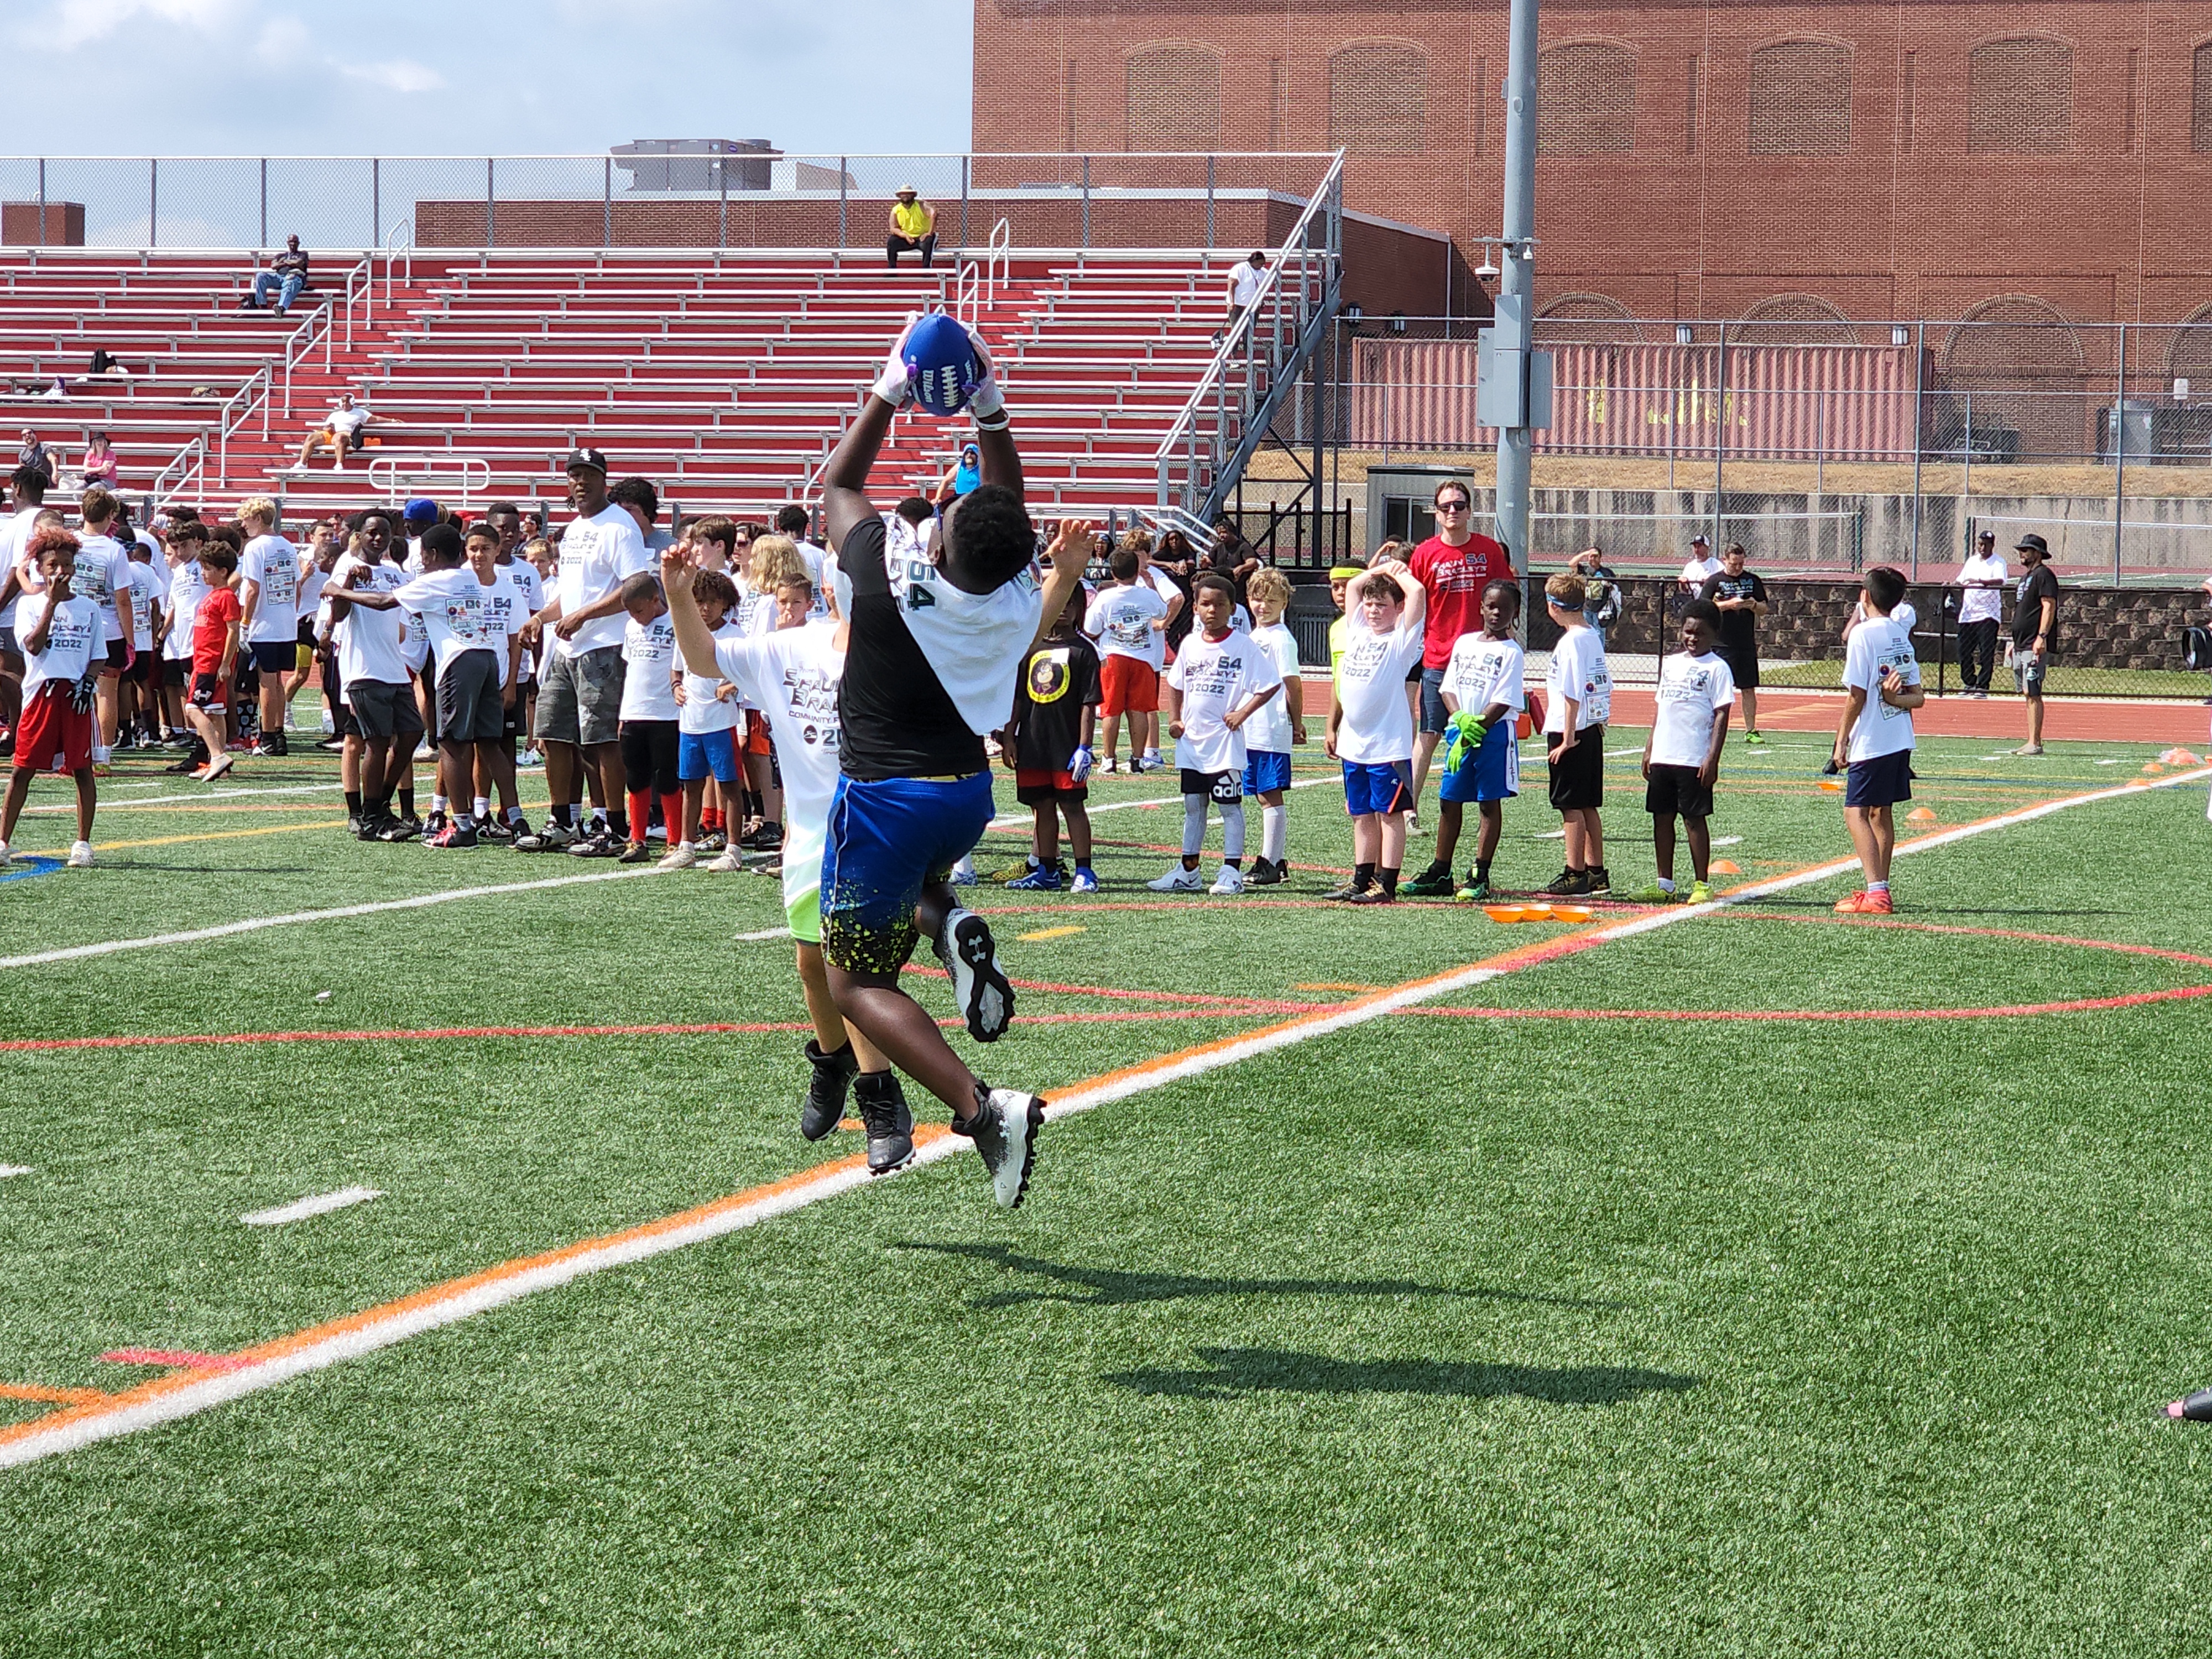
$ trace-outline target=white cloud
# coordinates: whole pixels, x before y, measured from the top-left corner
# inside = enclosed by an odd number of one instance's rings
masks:
[[[143,15],[203,32],[214,31],[238,9],[239,0],[60,0],[49,25],[32,37],[66,51],[111,36]]]
[[[434,69],[409,59],[393,59],[374,64],[337,65],[345,76],[404,94],[442,90],[447,84],[442,76]]]

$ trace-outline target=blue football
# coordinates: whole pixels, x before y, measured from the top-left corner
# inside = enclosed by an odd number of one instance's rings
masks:
[[[923,408],[939,416],[953,416],[964,408],[981,378],[973,348],[965,327],[956,319],[940,312],[921,317],[908,335],[902,354],[913,398]]]

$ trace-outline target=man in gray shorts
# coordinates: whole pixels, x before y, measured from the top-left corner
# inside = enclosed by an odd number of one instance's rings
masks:
[[[562,533],[551,598],[535,619],[544,629],[545,647],[537,702],[537,740],[544,755],[551,811],[542,832],[517,840],[517,850],[535,851],[567,848],[586,834],[627,841],[618,732],[625,669],[622,653],[624,620],[619,592],[627,577],[654,568],[634,516],[608,498],[607,462],[601,452],[586,447],[571,456],[566,467],[568,496],[576,515]],[[577,823],[579,808],[587,785],[598,817],[589,827]]]

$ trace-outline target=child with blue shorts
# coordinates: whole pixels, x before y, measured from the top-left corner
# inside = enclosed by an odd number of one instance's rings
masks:
[[[697,864],[703,821],[707,779],[714,778],[726,796],[738,787],[739,775],[735,733],[739,717],[735,685],[718,676],[700,676],[680,667],[674,689],[679,709],[678,772],[684,798],[683,823],[670,851],[659,863],[665,871],[690,868]],[[701,570],[693,585],[693,597],[709,634],[718,639],[740,636],[726,619],[739,600],[735,583],[721,570]],[[732,848],[708,867],[725,871],[742,867]]]
[[[1285,793],[1291,785],[1292,745],[1306,743],[1297,641],[1282,620],[1292,592],[1288,579],[1278,569],[1264,568],[1252,574],[1247,594],[1255,621],[1251,639],[1272,660],[1284,688],[1282,695],[1262,704],[1244,727],[1248,751],[1243,792],[1261,802],[1262,848],[1248,879],[1251,885],[1279,884],[1286,878],[1287,814]]]
[[[1523,650],[1512,635],[1522,613],[1521,591],[1515,582],[1501,580],[1488,583],[1481,597],[1482,633],[1463,635],[1455,643],[1439,690],[1449,716],[1443,757],[1437,863],[1449,884],[1467,803],[1475,804],[1479,816],[1475,860],[1463,884],[1452,895],[1462,902],[1483,902],[1491,897],[1490,870],[1502,836],[1502,802],[1519,793],[1518,722],[1525,705]]]
[[[1347,585],[1346,648],[1340,662],[1326,733],[1326,751],[1343,764],[1347,809],[1353,821],[1354,869],[1352,880],[1325,896],[1346,902],[1373,904],[1395,902],[1407,832],[1406,815],[1413,805],[1414,718],[1405,689],[1407,674],[1419,669],[1424,648],[1427,592],[1403,562],[1393,559],[1378,562]]]

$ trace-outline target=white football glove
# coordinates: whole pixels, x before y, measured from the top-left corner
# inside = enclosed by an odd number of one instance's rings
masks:
[[[911,390],[903,353],[908,339],[919,318],[917,313],[910,313],[891,347],[881,373],[871,387],[872,393],[896,410],[902,408],[911,399]]]
[[[969,399],[968,409],[979,428],[987,430],[1002,430],[1008,425],[1002,391],[996,379],[994,363],[988,344],[976,329],[969,325],[967,332],[982,374]]]
[[[1093,767],[1094,758],[1092,750],[1089,745],[1081,745],[1075,750],[1066,769],[1073,781],[1079,785],[1085,781]]]

